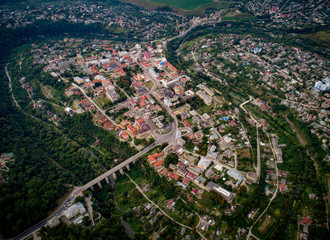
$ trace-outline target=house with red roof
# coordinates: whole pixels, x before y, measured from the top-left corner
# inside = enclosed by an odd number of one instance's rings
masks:
[[[196,139],[194,138],[196,137],[195,134],[191,134],[189,137],[190,140]]]
[[[174,66],[167,61],[164,63],[173,71],[177,73],[178,71]]]
[[[126,74],[124,70],[120,67],[118,65],[118,69],[121,75],[121,76],[125,76]]]
[[[236,126],[236,122],[232,120],[231,119],[230,124],[233,128],[234,127]]]
[[[196,195],[197,195],[198,191],[198,189],[194,188],[192,191],[193,194]]]
[[[191,180],[189,178],[185,177],[184,177],[182,181],[183,184],[187,186],[190,184]]]
[[[153,164],[154,168],[157,170],[162,168],[163,166],[163,160],[159,160]]]
[[[141,127],[141,124],[145,122],[143,119],[138,119],[137,122]]]
[[[91,56],[93,57],[89,57],[85,59],[86,62],[93,61],[97,60],[99,58],[96,56]]]
[[[134,78],[136,81],[140,81],[144,79],[144,75],[140,73],[136,75],[135,74]]]
[[[186,120],[182,123],[184,123],[185,127],[189,127],[190,125],[189,121]]]
[[[109,122],[104,123],[103,128],[107,130],[113,129],[114,125],[113,126],[112,122],[108,121]]]
[[[161,172],[161,173],[163,176],[167,176],[168,175],[170,171],[166,168],[164,168]]]
[[[308,217],[303,217],[300,222],[302,224],[310,225],[314,222]]]
[[[102,118],[98,120],[98,124],[102,125],[103,124],[106,122],[107,122],[107,120],[105,116],[102,117]]]
[[[156,162],[156,161],[161,159],[162,155],[162,153],[156,153],[158,154],[150,155],[148,157],[149,163],[152,164]]]
[[[193,180],[196,176],[192,173],[190,172],[188,172],[186,176],[187,177]]]
[[[139,104],[141,108],[147,107],[146,106],[147,104],[145,102],[141,101]]]
[[[129,132],[133,135],[137,135],[138,133],[138,129],[134,126],[132,124],[128,124],[130,125],[127,125],[127,128]]]
[[[172,172],[170,172],[169,176],[170,180],[175,179],[177,182],[179,180],[179,176],[176,174]]]
[[[122,132],[120,136],[125,140],[127,140],[129,138],[129,134],[127,132],[123,131]]]
[[[149,52],[148,51],[144,51],[143,54],[146,60],[149,60],[151,57]]]

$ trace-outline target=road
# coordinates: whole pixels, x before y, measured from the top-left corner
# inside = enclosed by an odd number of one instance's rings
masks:
[[[249,100],[246,101],[241,104],[240,103],[240,107],[247,115],[248,113],[248,112],[243,106],[253,100],[253,97],[251,96],[249,96]]]
[[[155,142],[150,145],[135,155],[129,158],[118,165],[99,176],[91,181],[80,187],[77,187],[72,193],[57,210],[53,214],[27,230],[17,236],[13,238],[14,240],[19,239],[23,239],[29,236],[34,232],[41,228],[42,226],[46,225],[48,221],[60,213],[65,209],[64,205],[68,204],[68,202],[84,191],[90,188],[107,177],[112,175],[112,174],[117,172],[129,164],[135,161],[149,151],[157,146],[161,145],[166,142],[174,142],[176,133],[177,126],[174,122],[174,125],[169,133],[163,135],[159,135]],[[75,84],[72,84],[79,88],[86,97],[88,99],[95,105],[98,110],[100,110],[111,122],[111,119],[105,114],[103,110],[98,107],[85,93],[80,87]]]
[[[180,38],[184,36],[188,33],[194,28],[196,27],[205,25],[210,24],[214,24],[219,22],[223,19],[221,19],[214,21],[215,20],[209,21],[208,21],[201,23],[196,23],[193,19],[193,23],[189,28],[178,35],[174,37],[167,39],[164,41],[163,42],[163,46],[165,50],[166,48],[166,46],[168,42],[173,40],[177,38]]]
[[[7,69],[8,63],[5,67],[5,71],[8,79],[9,81],[9,87],[11,94],[13,100],[16,106],[21,109],[20,105],[18,103],[13,94],[12,87],[11,77],[10,76]]]
[[[321,107],[312,105],[308,104],[305,104],[298,102],[286,99],[284,99],[278,98],[280,99],[284,101],[285,101],[295,104],[305,107],[318,109]]]
[[[259,240],[259,238],[258,238],[252,234],[252,230],[255,225],[262,217],[266,212],[274,199],[276,198],[278,191],[279,186],[278,175],[277,159],[276,156],[275,151],[271,143],[271,141],[268,133],[266,132],[265,132],[269,140],[270,145],[272,150],[275,161],[276,179],[276,189],[273,195],[264,211],[262,212],[254,223],[250,228],[246,239],[249,240],[251,236]]]
[[[97,109],[99,111],[110,121],[113,123],[114,123],[110,117],[105,114],[105,111],[100,108],[85,92],[84,89],[81,88],[81,87],[74,83],[72,83],[73,86],[79,89],[90,102],[93,103],[93,104]]]
[[[96,226],[95,225],[93,214],[92,203],[90,200],[91,200],[91,195],[87,197],[85,197],[85,200],[87,207],[90,219],[92,223],[92,226]]]
[[[257,140],[257,167],[254,166],[256,173],[259,179],[260,176],[261,168],[260,149],[260,145],[259,132],[258,127],[259,129],[259,124],[258,122],[250,112],[244,108],[244,105],[248,103],[253,100],[253,97],[251,96],[249,96],[249,100],[246,101],[241,104],[240,103],[240,107],[245,113],[251,117],[256,124]],[[252,148],[251,143],[250,143],[249,139],[248,139],[251,150]],[[247,133],[243,125],[242,125],[244,129],[245,132]]]
[[[156,142],[150,145],[146,148],[130,158],[111,169],[93,180],[83,186],[79,187],[76,188],[69,197],[68,196],[60,207],[51,215],[37,224],[20,234],[13,238],[12,239],[14,240],[23,239],[31,235],[31,234],[47,224],[48,221],[59,214],[64,210],[65,210],[65,205],[67,205],[76,196],[83,192],[83,191],[88,189],[102,180],[123,168],[130,163],[134,161],[155,147],[161,144],[167,140],[166,138],[159,141],[161,142],[156,143]]]
[[[188,229],[192,230],[192,228],[183,224],[179,222],[178,222],[174,219],[161,209],[158,205],[148,198],[138,185],[131,179],[129,175],[125,173],[130,180],[135,186],[138,190],[144,197],[145,198],[152,204],[161,211],[164,215],[165,216],[177,224]]]
[[[261,167],[260,151],[260,143],[259,134],[258,125],[256,125],[257,137],[257,165],[256,169],[255,167],[258,178],[260,177]]]

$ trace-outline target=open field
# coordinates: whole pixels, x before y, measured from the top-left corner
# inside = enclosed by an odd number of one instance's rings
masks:
[[[174,7],[186,10],[191,10],[196,8],[204,4],[215,2],[211,0],[150,0],[148,1],[158,3],[160,4]]]
[[[149,81],[145,83],[145,85],[150,91],[154,85],[152,81]]]
[[[304,38],[307,38],[315,42],[320,45],[324,46],[328,48],[330,48],[330,32],[329,30],[327,31],[322,31],[315,33],[301,36]]]
[[[262,224],[258,229],[258,230],[261,234],[265,235],[269,229],[274,223],[274,222],[270,217],[266,217],[266,218]]]
[[[244,148],[246,149],[239,149],[238,152],[238,157],[241,159],[245,158],[249,158],[251,157],[250,152],[248,148]]]
[[[223,9],[231,7],[231,2],[227,2],[214,0],[119,0],[126,3],[130,3],[144,8],[153,10],[159,8],[166,6],[171,8],[175,12],[181,15],[191,16],[192,15],[203,15],[206,10],[211,8],[218,9]]]

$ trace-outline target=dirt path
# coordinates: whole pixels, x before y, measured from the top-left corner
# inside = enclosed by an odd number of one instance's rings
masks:
[[[271,143],[271,141],[268,133],[266,131],[266,134],[268,138],[272,151],[275,161],[276,179],[276,188],[275,192],[269,202],[266,208],[259,216],[254,223],[250,228],[246,239],[249,240],[251,236],[257,239],[258,239],[257,237],[253,235],[252,230],[253,228],[256,224],[262,217],[267,211],[270,206],[272,202],[276,197],[278,192],[279,187],[278,174],[277,160],[276,156],[275,151]]]
[[[16,106],[21,109],[21,108],[14,96],[12,89],[12,85],[11,78],[8,72],[7,68],[8,64],[5,66],[5,71],[8,79],[9,81],[9,87],[12,98]]]
[[[91,196],[87,197],[85,197],[85,201],[87,206],[90,218],[91,221],[93,226],[95,226],[95,224],[93,216],[93,210],[91,204],[92,204],[90,200],[91,200]]]
[[[131,178],[127,173],[124,174],[128,177],[138,190],[144,197],[145,198],[152,204],[157,208],[164,214],[164,216],[168,217],[169,219],[181,226],[189,229],[192,230],[192,227],[187,226],[179,222],[178,222],[170,216],[165,212],[155,203],[147,197],[141,189]]]

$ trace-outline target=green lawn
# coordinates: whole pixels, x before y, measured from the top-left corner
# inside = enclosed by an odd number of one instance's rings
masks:
[[[145,83],[145,86],[150,90],[154,85],[152,81],[149,81]]]

